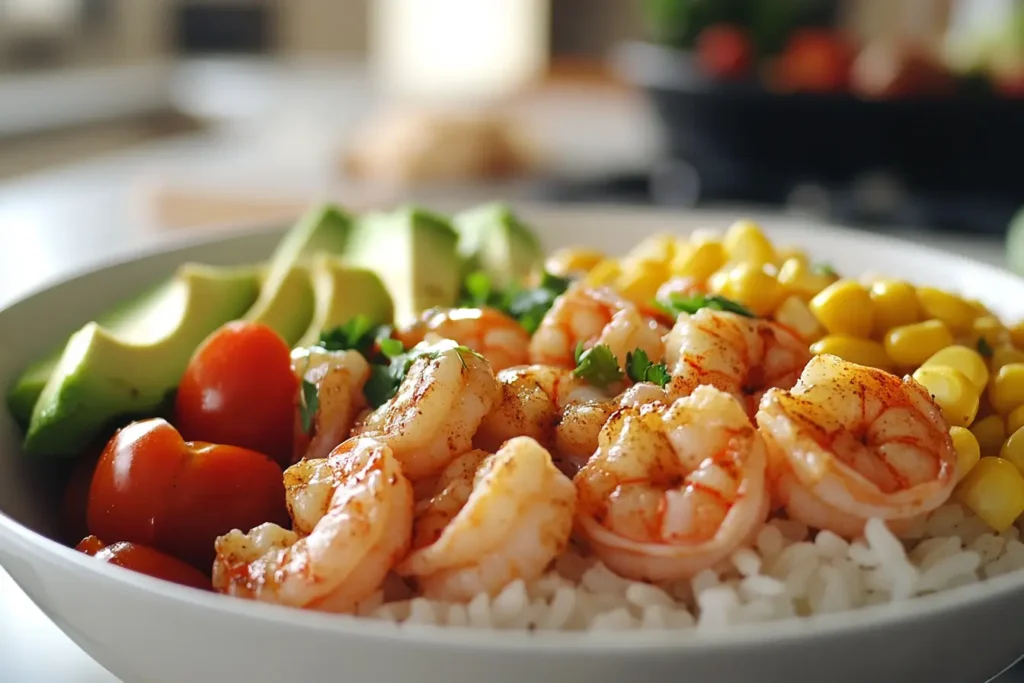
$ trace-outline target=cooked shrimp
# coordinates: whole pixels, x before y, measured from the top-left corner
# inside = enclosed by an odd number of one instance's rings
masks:
[[[362,355],[354,351],[330,351],[317,347],[297,349],[292,353],[292,369],[300,379],[311,383],[317,388],[318,406],[308,435],[302,427],[301,419],[297,410],[293,462],[305,458],[318,459],[326,457],[334,448],[347,438],[359,414],[367,405],[362,390],[370,375],[370,366]]]
[[[495,309],[485,308],[461,308],[443,309],[437,308],[426,311],[416,322],[398,332],[397,337],[408,348],[425,341],[436,341],[440,339],[451,339],[477,352],[486,358],[495,372],[514,366],[527,364],[529,357],[529,334],[516,320]]]
[[[553,445],[557,426],[567,405],[598,403],[609,398],[607,394],[576,377],[567,369],[541,365],[530,365],[506,369],[496,374],[501,394],[493,409],[483,418],[474,440],[474,446],[493,452],[509,439],[519,436],[529,436],[549,448]]]
[[[555,449],[558,455],[559,467],[572,477],[596,451],[599,445],[599,436],[602,428],[617,409],[629,407],[638,407],[652,403],[671,403],[672,398],[680,397],[673,393],[673,384],[663,389],[651,383],[639,383],[630,387],[616,398],[581,402],[573,402],[566,406],[555,430]]]
[[[371,439],[350,439],[333,451],[327,459],[306,460],[287,469],[285,477],[289,505],[297,531],[289,531],[268,522],[244,534],[237,529],[215,540],[216,556],[213,569],[213,585],[218,592],[261,601],[331,612],[351,612],[357,603],[377,590],[394,564],[407,552],[411,537],[413,508],[412,487],[401,471],[401,466],[388,447]]]
[[[620,575],[637,580],[665,581],[688,577],[719,562],[753,538],[765,523],[770,503],[766,485],[766,455],[764,442],[735,398],[710,386],[701,386],[667,406],[658,402],[618,410],[601,430],[599,448],[573,479],[578,492],[577,527],[601,561]]]
[[[576,495],[573,483],[554,467],[549,453],[532,438],[519,437],[509,441],[494,455],[476,449],[456,458],[440,476],[432,495],[417,505],[412,551],[396,569],[399,574],[414,577],[428,598],[465,602],[480,593],[496,594],[515,579],[531,580],[541,575],[552,561],[565,549],[571,533]]]
[[[598,344],[607,344],[622,366],[626,354],[638,348],[643,349],[651,359],[660,359],[663,355],[662,337],[667,330],[653,318],[643,316],[636,306],[607,289],[591,289],[573,284],[566,292],[557,298],[531,339],[529,350],[532,363],[567,368],[575,368],[575,352],[580,342],[586,349]]]
[[[394,397],[372,413],[354,430],[353,434],[376,438],[390,447],[402,465],[404,474],[413,481],[437,474],[456,456],[470,450],[473,437],[481,421],[500,398],[500,389],[487,361],[449,339],[432,344],[419,345],[415,350],[423,352],[412,365]]]
[[[750,318],[734,313],[702,308],[694,314],[681,313],[675,325],[665,339],[666,357],[671,371],[677,382],[690,387],[707,384],[732,394],[741,400],[751,416],[756,412],[761,397],[767,389],[773,387],[790,388],[795,384],[810,355],[806,344],[782,326],[767,320]]]
[[[955,483],[956,456],[944,417],[925,389],[910,377],[901,378],[882,371],[846,362],[834,356],[820,355],[810,360],[793,390],[772,389],[764,396],[756,420],[767,441],[775,502],[784,505],[790,516],[812,526],[852,538],[861,533],[868,518],[881,518],[900,531],[901,523],[934,509],[948,500]]]

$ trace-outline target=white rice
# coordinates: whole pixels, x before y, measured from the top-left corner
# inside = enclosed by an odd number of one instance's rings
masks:
[[[412,595],[409,588],[395,577],[360,606],[361,615],[403,623],[511,630],[621,630],[632,629],[713,630],[733,625],[844,611],[908,599],[976,582],[1024,567],[1024,544],[1015,525],[999,535],[955,502],[935,510],[904,542],[896,538],[881,520],[872,520],[866,525],[864,537],[850,542],[827,530],[812,534],[805,525],[786,519],[772,519],[758,534],[752,547],[740,548],[726,561],[687,580],[657,585],[623,579],[573,545],[554,562],[548,573],[530,582],[514,581],[492,598],[480,594],[466,604],[450,604]]]

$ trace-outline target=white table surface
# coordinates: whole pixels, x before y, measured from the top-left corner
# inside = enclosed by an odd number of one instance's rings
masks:
[[[109,157],[0,184],[0,306],[53,279],[97,261],[164,237],[139,202],[139,187],[155,180],[186,179],[195,184],[218,184],[238,188],[284,188],[311,193],[337,190],[332,168],[339,132],[367,112],[374,101],[359,73],[345,68],[228,65],[201,70],[179,94],[196,108],[231,118],[244,102],[246,116],[193,137],[164,142]],[[96,664],[57,629],[0,569],[0,681],[7,683],[115,683],[116,679]],[[594,166],[596,136],[594,126],[621,124],[625,117],[630,134],[617,137],[615,147],[602,149],[604,163],[641,163],[650,143],[644,112],[612,110],[598,116],[588,107],[589,128],[579,124],[580,101],[549,101],[547,134],[578,167]],[[925,239],[938,246],[996,264],[1003,263],[1001,242],[969,236],[902,231],[905,238]]]

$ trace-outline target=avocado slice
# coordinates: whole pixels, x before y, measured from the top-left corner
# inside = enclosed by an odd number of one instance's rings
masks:
[[[60,359],[64,345],[54,349],[45,357],[29,365],[9,390],[7,396],[7,407],[15,419],[24,429],[28,425],[34,406],[46,383]],[[158,307],[171,290],[172,278],[168,278],[160,283],[121,303],[96,318],[96,323],[118,335],[138,334],[138,329],[147,326],[146,311]]]
[[[347,264],[376,272],[390,293],[394,304],[396,323],[410,322],[422,311],[435,306],[453,306],[457,300],[461,283],[460,260],[457,249],[458,236],[446,218],[417,207],[405,206],[392,212],[367,214],[358,221],[344,255]]]
[[[340,254],[344,252],[352,230],[353,220],[334,204],[327,204],[308,211],[284,237],[271,257],[267,274],[257,300],[244,316],[245,320],[264,324],[275,330],[290,344],[295,344],[310,326],[314,313],[314,290],[308,265],[314,254],[321,252]]]
[[[391,297],[378,276],[371,270],[348,266],[339,258],[320,253],[314,260],[311,270],[315,303],[312,321],[306,332],[296,345],[302,347],[312,346],[318,342],[322,331],[342,325],[358,315],[364,315],[373,325],[392,324],[394,317],[394,307]]]
[[[463,260],[463,274],[475,271],[484,271],[496,287],[503,289],[514,283],[520,282],[542,266],[544,255],[539,241],[530,229],[517,218],[505,203],[495,202],[470,209],[453,217],[453,225],[459,236],[459,253]]]
[[[180,267],[165,292],[126,333],[118,334],[93,321],[72,335],[33,409],[24,443],[24,451],[29,455],[73,456],[102,433],[103,429],[120,416],[150,412],[159,408],[169,393],[175,389],[196,347],[219,326],[240,316],[256,299],[259,287],[258,270],[249,268],[227,269],[188,263]]]

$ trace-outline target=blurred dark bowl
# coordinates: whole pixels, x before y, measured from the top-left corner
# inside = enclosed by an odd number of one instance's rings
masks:
[[[703,76],[688,53],[643,42],[623,44],[615,51],[614,66],[620,75],[647,94],[660,122],[668,156],[701,166],[731,169],[774,186],[764,188],[767,194],[783,192],[799,183],[811,181],[826,185],[844,185],[870,173],[883,172],[897,177],[908,190],[931,194],[954,192],[1016,203],[1024,202],[1024,187],[1018,167],[1024,159],[1024,99],[1009,99],[987,94],[876,100],[865,100],[850,94],[774,94],[754,82],[721,83]]]

